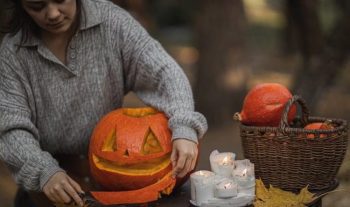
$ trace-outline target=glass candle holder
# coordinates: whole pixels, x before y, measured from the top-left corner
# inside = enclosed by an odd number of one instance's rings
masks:
[[[210,159],[210,164],[212,171],[218,175],[229,178],[232,178],[232,174],[235,164],[235,154],[231,152],[226,152],[220,153],[216,150],[215,150],[210,154],[209,161]]]
[[[237,183],[235,183],[233,179],[228,179],[227,178],[220,180],[215,186],[215,197],[220,198],[229,198],[237,196]]]
[[[201,204],[206,202],[210,199],[214,198],[214,190],[215,174],[210,171],[202,170],[193,173],[190,175],[191,189],[191,200],[195,202],[196,202],[196,204],[200,206]]]

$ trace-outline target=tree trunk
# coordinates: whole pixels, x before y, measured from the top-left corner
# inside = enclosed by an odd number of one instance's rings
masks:
[[[218,1],[207,0],[197,1],[200,6],[200,11],[197,18],[197,37],[199,53],[198,69],[196,76],[197,79],[194,90],[197,110],[203,113],[211,126],[220,125],[226,122],[232,121],[232,117],[233,113],[239,110],[246,92],[246,84],[245,47],[244,41],[246,24],[243,2],[241,1],[224,0]]]
[[[295,77],[293,90],[295,94],[299,94],[306,99],[308,106],[312,109],[316,108],[318,102],[324,92],[333,85],[337,77],[347,60],[350,49],[350,6],[350,2],[346,0],[339,0],[338,3],[342,6],[338,7],[342,10],[342,18],[341,16],[328,37],[326,42],[319,52],[321,53],[311,59],[307,56],[308,60],[304,59],[304,67],[300,70],[298,72]]]
[[[149,31],[151,31],[156,30],[156,26],[155,21],[152,15],[151,16],[148,10],[148,6],[150,5],[150,2],[139,0],[112,0],[112,2],[125,9],[144,27]]]
[[[322,33],[321,25],[320,23],[317,8],[318,10],[319,0],[310,0],[306,1],[302,0],[287,0],[286,13],[287,24],[286,33],[286,38],[287,50],[293,50],[297,48],[301,50],[305,64],[309,61],[312,56],[319,54],[324,43],[324,39]],[[300,44],[295,45],[296,41]]]

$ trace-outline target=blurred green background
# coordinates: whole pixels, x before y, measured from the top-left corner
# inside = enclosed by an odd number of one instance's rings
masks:
[[[233,114],[241,110],[244,97],[249,89],[257,83],[270,82],[277,82],[286,86],[295,94],[301,95],[306,101],[313,116],[321,116],[350,120],[350,64],[349,60],[350,40],[350,1],[344,0],[223,0],[218,1],[204,0],[169,0],[165,1],[157,0],[114,0],[115,3],[126,9],[158,40],[183,68],[191,83],[195,97],[196,109],[207,117],[209,124],[209,129],[201,143],[201,155],[197,169],[209,169],[209,153],[215,149],[222,151],[231,151],[237,153],[239,159],[243,158],[241,143],[239,136],[238,125],[232,119]],[[349,206],[350,200],[349,194],[350,186],[350,156],[348,152],[339,173],[340,189],[346,188],[349,192],[341,191],[327,195],[323,201],[325,207],[342,207]],[[1,206],[12,207],[12,200],[16,190],[16,186],[5,167],[0,162],[0,196]],[[125,97],[125,106],[142,106],[142,103],[132,92]],[[6,4],[1,1],[2,13]]]

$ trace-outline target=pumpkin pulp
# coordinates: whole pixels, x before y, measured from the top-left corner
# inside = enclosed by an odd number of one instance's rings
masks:
[[[100,158],[94,155],[92,156],[94,164],[95,162],[96,167],[102,170],[103,170],[115,173],[122,174],[137,176],[140,175],[152,175],[166,168],[170,165],[170,154],[166,155],[166,156],[149,161],[138,164],[128,165],[121,165],[117,163]]]

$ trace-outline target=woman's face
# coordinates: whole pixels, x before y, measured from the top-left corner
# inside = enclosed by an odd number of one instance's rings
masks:
[[[23,8],[38,26],[42,29],[50,33],[55,34],[61,34],[69,31],[73,26],[75,22],[76,18],[77,9],[76,4],[76,0],[21,0]]]

